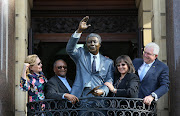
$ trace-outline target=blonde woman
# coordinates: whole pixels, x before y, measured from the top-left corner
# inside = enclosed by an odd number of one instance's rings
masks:
[[[28,91],[29,98],[29,102],[41,100],[44,100],[45,99],[44,92],[44,88],[45,84],[47,81],[47,80],[42,71],[42,65],[41,61],[38,56],[34,54],[35,55],[29,55],[25,60],[23,69],[22,76],[20,80],[20,89],[24,91]]]

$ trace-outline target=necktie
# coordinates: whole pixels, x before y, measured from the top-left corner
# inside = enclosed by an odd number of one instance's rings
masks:
[[[147,64],[145,64],[143,69],[142,70],[140,76],[139,74],[140,80],[141,81],[142,81],[146,73],[146,70]]]
[[[92,72],[95,73],[96,71],[96,59],[95,61],[96,57],[97,56],[93,56],[92,68]]]

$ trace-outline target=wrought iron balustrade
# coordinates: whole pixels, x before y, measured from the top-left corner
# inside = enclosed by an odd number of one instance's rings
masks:
[[[142,99],[136,98],[131,98],[111,97],[94,97],[92,98],[80,98],[78,103],[74,104],[72,104],[67,100],[59,100],[61,101],[56,100],[48,99],[41,101],[31,102],[27,103],[28,115],[29,116],[156,116],[156,102],[153,101],[151,105],[149,106],[144,104]]]

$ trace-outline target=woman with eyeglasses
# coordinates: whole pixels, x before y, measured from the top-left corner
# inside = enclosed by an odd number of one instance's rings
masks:
[[[116,60],[116,65],[117,69],[120,74],[119,78],[118,78],[114,81],[114,85],[113,87],[112,83],[106,82],[105,84],[113,94],[114,97],[123,97],[134,98],[138,98],[139,79],[139,77],[135,74],[135,70],[131,60],[129,56],[125,55],[123,55],[119,56]]]
[[[43,100],[45,99],[44,92],[44,88],[45,84],[47,81],[47,80],[42,71],[42,65],[41,61],[38,56],[34,54],[35,55],[29,55],[25,60],[23,69],[22,76],[20,80],[20,89],[24,91],[28,91],[29,98],[29,102],[37,101],[39,100]]]

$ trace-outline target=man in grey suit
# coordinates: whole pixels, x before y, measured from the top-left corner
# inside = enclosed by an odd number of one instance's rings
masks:
[[[46,90],[45,93],[45,97],[49,99],[53,99],[60,100],[65,99],[65,98],[72,102],[74,105],[75,101],[79,101],[77,97],[68,93],[72,92],[71,91],[72,81],[67,78],[66,77],[67,69],[67,65],[65,61],[61,59],[60,59],[56,61],[55,60],[53,71],[54,69],[55,75],[56,76],[51,77],[48,81],[48,82],[45,87],[46,87],[45,90]]]
[[[139,96],[139,98],[143,98],[145,104],[150,105],[153,100],[157,101],[161,96],[168,92],[169,88],[169,82],[170,84],[169,77],[169,70],[167,65],[160,61],[159,61],[157,57],[159,52],[159,46],[156,44],[152,42],[152,43],[147,44],[144,50],[143,57],[143,59],[139,58],[133,60],[134,67],[138,74],[140,79]]]
[[[72,94],[78,97],[82,97],[107,96],[109,91],[108,87],[103,84],[106,82],[112,82],[113,78],[114,69],[112,60],[103,56],[99,53],[99,50],[101,46],[101,38],[98,34],[92,33],[91,34],[87,36],[86,41],[87,50],[81,47],[77,49],[76,45],[83,31],[89,27],[91,25],[87,25],[87,22],[89,18],[90,17],[86,16],[80,21],[78,29],[75,32],[71,37],[67,44],[66,49],[67,52],[71,58],[72,58],[76,65],[76,77],[73,85],[72,88],[71,94]],[[96,87],[98,86],[100,87],[93,90]],[[93,91],[89,94],[87,94],[91,91]]]

